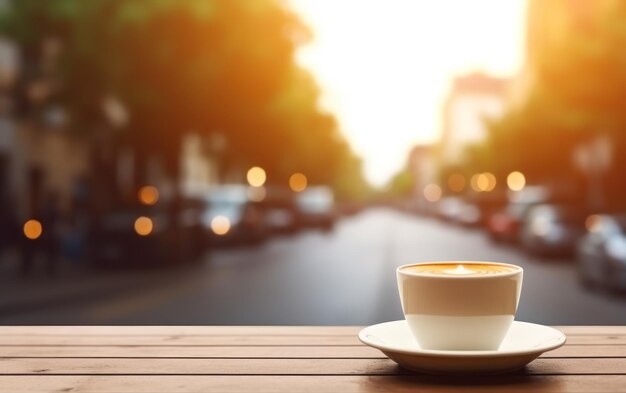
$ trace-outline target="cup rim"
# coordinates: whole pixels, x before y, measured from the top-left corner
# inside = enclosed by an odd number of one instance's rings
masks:
[[[523,267],[509,263],[488,261],[455,261],[451,260],[449,261],[434,261],[413,263],[402,265],[396,268],[396,273],[408,276],[420,277],[432,279],[451,279],[455,280],[460,279],[466,280],[471,279],[491,279],[514,276],[523,272]],[[509,272],[504,272],[491,275],[471,276],[467,275],[463,276],[445,275],[435,275],[416,272],[410,272],[405,269],[412,266],[427,265],[433,265],[435,264],[444,264],[457,265],[461,264],[466,265],[476,264],[505,266],[513,268],[516,270]]]

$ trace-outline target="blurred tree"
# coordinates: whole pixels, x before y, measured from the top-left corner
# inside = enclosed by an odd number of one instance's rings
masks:
[[[140,164],[150,152],[158,151],[165,155],[171,174],[178,175],[181,136],[191,131],[206,135],[217,133],[226,137],[228,149],[221,162],[223,172],[256,164],[267,168],[270,182],[286,183],[288,176],[297,171],[306,173],[313,183],[337,184],[339,176],[362,179],[359,165],[350,165],[351,172],[347,174],[345,162],[353,160],[352,153],[339,133],[333,117],[320,111],[318,107],[319,91],[311,77],[293,61],[296,47],[311,36],[306,28],[279,0],[89,0],[60,0],[55,1],[21,0],[13,2],[0,17],[1,31],[17,41],[27,54],[38,49],[46,39],[57,39],[62,48],[60,74],[64,102],[70,108],[73,129],[84,133],[100,129],[104,123],[103,106],[123,105],[128,114],[128,122],[115,137],[132,145]],[[138,165],[138,178],[142,178],[145,165]]]
[[[411,196],[415,186],[413,177],[408,168],[404,168],[396,173],[389,181],[385,187],[386,191],[385,194],[389,197],[400,197],[407,198]]]
[[[625,154],[626,136],[626,112],[622,109],[626,98],[626,53],[622,50],[626,45],[626,2],[618,0],[582,1],[556,0],[543,8],[543,2],[530,0],[528,59],[525,72],[529,85],[523,101],[513,107],[500,120],[490,123],[490,136],[485,147],[488,166],[503,174],[515,170],[523,171],[531,183],[558,184],[566,183],[589,187],[589,172],[585,174],[576,158],[576,150],[591,145],[599,138],[606,137],[611,142],[613,159],[606,176],[615,176],[626,169],[626,161],[614,159]],[[615,195],[624,195],[626,191],[621,184],[605,183],[600,186],[612,189]]]

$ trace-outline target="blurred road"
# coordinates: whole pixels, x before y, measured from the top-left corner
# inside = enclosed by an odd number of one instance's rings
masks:
[[[60,301],[26,309],[6,307],[0,309],[0,324],[177,324],[329,325],[338,324],[364,325],[402,318],[395,281],[395,267],[405,263],[439,260],[473,260],[504,261],[522,265],[525,270],[524,285],[517,320],[549,324],[626,324],[626,299],[588,291],[578,285],[574,264],[567,261],[542,260],[530,257],[511,246],[492,245],[480,230],[466,229],[381,208],[369,210],[355,216],[342,219],[331,232],[310,231],[274,239],[261,246],[215,251],[198,264],[175,270],[157,270],[128,274],[96,273],[109,287],[92,295],[67,296]]]

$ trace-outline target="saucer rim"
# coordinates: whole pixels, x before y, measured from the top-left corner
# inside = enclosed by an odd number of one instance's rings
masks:
[[[381,325],[400,324],[406,324],[406,320],[395,320],[367,326],[359,331],[358,336],[359,340],[364,344],[382,351],[387,352],[400,353],[404,354],[437,357],[463,357],[467,358],[478,357],[488,357],[521,356],[539,354],[559,348],[566,343],[567,337],[563,332],[550,326],[520,321],[513,321],[513,324],[520,325],[534,325],[557,332],[560,335],[555,343],[524,350],[472,350],[465,351],[463,350],[441,350],[423,349],[419,348],[415,349],[410,349],[394,346],[389,346],[377,344],[366,338],[365,330]]]

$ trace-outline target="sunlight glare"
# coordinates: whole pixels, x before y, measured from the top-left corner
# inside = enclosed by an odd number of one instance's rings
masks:
[[[441,106],[454,76],[480,69],[496,76],[511,77],[521,68],[524,43],[525,0],[420,1],[408,0],[290,0],[289,3],[311,29],[314,36],[313,41],[297,50],[297,60],[314,74],[322,90],[321,106],[337,115],[342,130],[357,153],[363,157],[366,177],[375,185],[381,185],[405,164],[408,152],[415,143],[430,143],[437,140],[441,131]]]

